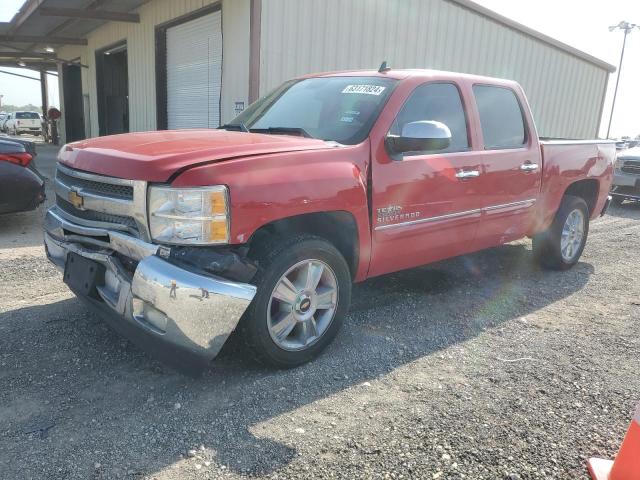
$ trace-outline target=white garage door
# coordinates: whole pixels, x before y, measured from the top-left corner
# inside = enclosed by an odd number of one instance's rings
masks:
[[[169,129],[192,128],[214,128],[220,125],[220,100],[222,77],[222,35],[221,12],[217,11],[191,21],[166,29],[167,61],[167,120]]]

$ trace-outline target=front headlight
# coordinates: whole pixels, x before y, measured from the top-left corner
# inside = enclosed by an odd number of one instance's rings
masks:
[[[219,186],[195,188],[176,188],[161,186],[150,186],[148,197],[149,227],[152,239],[160,243],[200,245],[220,244],[229,243],[229,211],[228,190],[226,186]]]
[[[624,159],[622,158],[616,158],[615,164],[615,168],[616,170],[620,170],[623,167],[624,163]]]

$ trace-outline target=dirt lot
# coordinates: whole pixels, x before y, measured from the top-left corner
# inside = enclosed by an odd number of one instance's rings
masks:
[[[59,274],[46,262],[40,242],[40,223],[44,210],[0,218],[0,479],[116,478],[365,478],[570,479],[587,478],[585,461],[590,455],[614,456],[640,395],[638,322],[640,318],[640,206],[626,205],[594,223],[583,259],[574,270],[563,273],[543,272],[532,266],[528,241],[376,279],[357,286],[350,315],[338,339],[318,361],[291,371],[269,371],[251,363],[232,345],[201,379],[186,378],[155,362],[88,313],[63,285]],[[44,150],[38,162],[50,175],[54,150]]]

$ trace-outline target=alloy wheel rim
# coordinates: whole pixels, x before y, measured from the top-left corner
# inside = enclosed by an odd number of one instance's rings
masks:
[[[561,253],[564,260],[568,262],[572,261],[578,253],[584,237],[584,215],[582,211],[577,208],[569,213],[562,230],[561,239]]]
[[[337,306],[338,296],[338,285],[336,276],[332,269],[324,261],[313,259],[308,259],[295,264],[282,275],[276,284],[271,294],[267,314],[267,325],[271,338],[279,348],[289,351],[294,351],[307,349],[318,341],[328,329],[334,318]]]

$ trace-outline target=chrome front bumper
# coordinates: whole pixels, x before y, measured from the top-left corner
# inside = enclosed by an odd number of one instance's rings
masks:
[[[66,221],[53,207],[45,216],[45,245],[48,257],[59,269],[64,270],[67,255],[72,252],[97,262],[105,267],[104,283],[97,286],[97,298],[78,295],[103,316],[113,327],[148,351],[174,366],[188,368],[206,365],[217,355],[256,293],[256,287],[190,271],[168,262],[156,255],[158,247],[118,232],[82,226]],[[123,266],[113,252],[120,253],[139,262],[132,276]]]
[[[610,194],[615,196],[638,201],[640,200],[640,189],[638,186],[638,182],[640,179],[640,175],[632,174],[616,170],[614,173],[614,177]]]
[[[612,184],[614,186],[621,186],[634,187],[640,176],[635,174],[623,172],[617,169],[614,172],[614,176]]]

